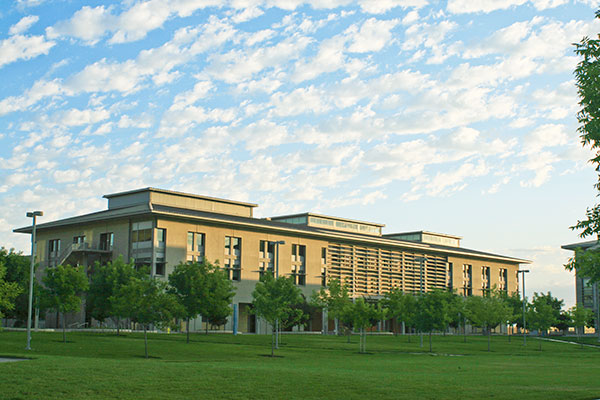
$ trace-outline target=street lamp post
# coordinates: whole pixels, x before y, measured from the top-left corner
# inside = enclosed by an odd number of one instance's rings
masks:
[[[275,274],[276,280],[279,276],[279,245],[284,245],[286,241],[279,240],[281,241],[270,242],[274,244],[275,244],[276,250],[275,270]],[[275,348],[279,350],[279,321],[277,318],[275,328],[276,332],[275,339]]]
[[[526,308],[525,287],[525,273],[529,273],[529,270],[520,270],[516,272],[522,274],[522,292],[523,300],[522,298],[523,318],[523,345],[526,346]]]
[[[420,264],[420,286],[419,291],[421,296],[423,295],[424,291],[424,265],[428,258],[421,256],[417,257],[415,257],[415,261],[418,261]],[[423,347],[423,333],[420,329],[420,347]]]
[[[33,218],[32,227],[32,242],[31,246],[30,269],[29,296],[28,307],[27,332],[27,339],[26,350],[31,350],[31,323],[32,317],[33,295],[33,290],[34,270],[36,250],[36,216],[43,216],[43,211],[34,211],[32,212],[27,212],[27,217]]]

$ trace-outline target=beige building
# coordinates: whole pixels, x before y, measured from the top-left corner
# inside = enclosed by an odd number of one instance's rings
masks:
[[[37,259],[42,269],[60,264],[92,265],[96,261],[104,262],[121,256],[138,264],[150,265],[153,276],[166,279],[175,266],[183,262],[208,260],[217,263],[226,270],[236,289],[234,303],[239,321],[236,327],[241,332],[263,332],[265,327],[257,323],[250,311],[254,286],[263,271],[274,271],[278,263],[279,275],[292,276],[307,298],[330,279],[336,278],[348,284],[352,296],[378,298],[396,286],[411,293],[439,288],[451,288],[464,295],[479,295],[494,287],[511,293],[518,290],[518,265],[530,261],[460,247],[460,237],[423,231],[389,234],[383,234],[381,224],[308,213],[266,218],[253,218],[254,204],[152,188],[146,188],[103,196],[109,201],[107,210],[37,225]],[[313,316],[308,329],[322,330],[321,314]],[[31,226],[14,230],[19,233],[31,233]],[[226,328],[233,329],[233,317]],[[201,329],[200,321],[196,321],[194,327]]]

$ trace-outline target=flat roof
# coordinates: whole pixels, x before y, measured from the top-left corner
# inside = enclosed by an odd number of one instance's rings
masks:
[[[432,251],[452,255],[468,255],[481,258],[491,259],[520,264],[530,264],[532,261],[474,250],[440,245],[395,239],[387,237],[369,235],[356,232],[348,232],[304,225],[294,224],[264,219],[223,214],[205,211],[193,210],[163,205],[157,205],[151,209],[147,204],[102,211],[49,222],[36,225],[38,230],[55,228],[65,226],[103,221],[109,219],[125,218],[134,216],[153,215],[169,216],[173,218],[190,218],[211,223],[222,224],[231,224],[258,229],[270,229],[280,233],[309,235],[328,239],[366,243],[378,246],[401,247],[417,252]],[[28,226],[15,229],[12,232],[21,233],[31,233],[32,227]]]
[[[109,194],[104,195],[101,197],[108,199],[115,197],[123,196],[147,191],[160,193],[193,198],[212,201],[246,206],[249,207],[258,207],[258,204],[225,199],[213,197],[194,194],[151,187],[145,187],[147,188],[136,189],[128,191],[120,192]]]
[[[309,212],[294,214],[271,217],[270,216],[271,220],[277,220],[281,219],[298,217],[305,216],[309,217],[310,216],[314,216],[314,217],[330,219],[339,221],[355,223],[366,225],[376,226],[381,227],[385,227],[385,224],[381,224],[377,223],[351,219],[332,216],[325,215]]]
[[[596,245],[600,244],[600,240],[593,240],[591,241],[581,242],[572,244],[562,245],[561,248],[567,250],[586,249],[590,248]]]
[[[447,234],[432,232],[431,231],[419,230],[420,231],[401,232],[397,233],[385,234],[382,236],[397,236],[401,235],[418,234],[427,234],[437,236],[450,238],[457,239],[462,239],[464,238],[460,236]]]

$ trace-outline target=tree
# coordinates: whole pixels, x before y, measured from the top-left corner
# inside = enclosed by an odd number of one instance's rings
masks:
[[[131,319],[135,323],[142,325],[144,333],[145,357],[148,358],[148,350],[147,331],[150,324],[156,325],[160,327],[170,326],[177,317],[184,315],[185,311],[181,305],[177,302],[176,296],[166,291],[167,283],[160,280],[156,279],[147,274],[140,276],[132,276],[127,284],[123,286],[111,297],[111,301],[115,307],[116,311],[119,315],[123,315]]]
[[[337,279],[331,279],[327,288],[321,288],[319,292],[314,292],[311,299],[311,304],[321,308],[326,308],[329,317],[333,318],[335,322],[335,333],[339,335],[339,321],[347,310],[347,307],[352,304],[352,300],[350,298],[347,285],[343,284]]]
[[[486,330],[488,335],[488,351],[491,351],[491,330],[507,320],[511,314],[511,310],[502,297],[495,289],[487,296],[472,296],[467,299],[465,309],[466,315],[470,322],[475,326]]]
[[[449,319],[448,316],[448,304],[446,299],[446,295],[443,290],[433,290],[419,296],[417,300],[417,307],[416,324],[420,332],[429,332],[429,351],[432,352],[432,332],[435,330],[442,331],[447,327]]]
[[[183,263],[176,266],[171,274],[169,275],[168,280],[170,287],[169,291],[175,295],[178,301],[184,310],[184,317],[186,320],[186,342],[189,343],[189,329],[190,319],[196,318],[203,310],[203,303],[208,298],[207,287],[208,274],[207,269],[207,264],[203,263]]]
[[[94,265],[90,279],[90,283],[86,303],[86,307],[92,317],[101,322],[108,318],[112,318],[117,326],[117,335],[119,335],[120,321],[125,316],[119,314],[113,300],[115,295],[122,287],[126,285],[133,276],[140,276],[148,272],[143,270],[137,271],[133,263],[125,263],[121,255],[115,261],[102,265],[98,261]]]
[[[581,331],[584,331],[584,328],[591,325],[591,321],[593,318],[593,312],[582,305],[578,304],[569,310],[569,316],[570,314],[572,324],[575,328],[578,339],[580,342],[580,335]]]
[[[272,333],[271,354],[272,358],[274,355],[274,347],[276,323],[278,321],[282,323],[282,328],[296,324],[302,318],[302,311],[292,306],[300,301],[301,291],[295,285],[292,277],[284,277],[282,276],[275,278],[270,274],[263,274],[252,293],[253,299],[253,312],[270,324]]]
[[[84,291],[88,289],[88,280],[84,268],[80,266],[75,267],[68,265],[59,265],[55,267],[46,269],[46,274],[42,280],[44,286],[41,291],[42,300],[48,308],[53,309],[62,314],[63,342],[66,342],[65,314],[69,312],[74,312],[80,309],[81,305],[81,296]]]
[[[353,317],[353,324],[355,329],[359,329],[360,334],[359,347],[359,353],[366,353],[366,338],[365,329],[372,326],[372,320],[378,318],[377,311],[373,305],[368,303],[364,298],[357,298],[351,308],[351,313]],[[379,312],[384,313],[380,307]]]
[[[206,327],[208,334],[208,324],[216,326],[225,324],[227,317],[231,315],[233,311],[230,305],[235,294],[235,290],[225,271],[213,265],[206,263],[206,272],[205,291],[206,295],[201,304],[201,313],[207,322]]]
[[[411,324],[414,318],[414,310],[415,312],[414,304],[415,304],[413,295],[403,293],[399,288],[395,288],[386,294],[382,300],[383,305],[388,309],[389,317],[394,319],[394,333],[397,334],[396,326],[399,321],[404,325]],[[401,333],[404,334],[404,329]]]
[[[553,308],[548,302],[546,296],[542,294],[534,293],[527,319],[533,329],[538,330],[538,335],[542,335],[552,326],[556,323],[556,314]],[[541,339],[539,342],[539,348],[541,352]]]
[[[577,119],[579,123],[578,131],[583,147],[588,146],[597,153],[590,161],[597,171],[600,172],[600,34],[597,39],[585,37],[579,43],[575,43],[575,52],[581,59],[574,71],[579,98],[579,104],[580,108],[577,114]],[[576,250],[573,256],[564,267],[569,270],[576,270],[578,275],[590,278],[591,284],[600,281],[600,249],[595,246],[587,250]],[[570,227],[571,230],[581,230],[579,236],[583,238],[590,237],[600,240],[600,204],[596,204],[591,208],[587,208],[585,219],[577,221],[575,225]],[[600,190],[600,174],[599,179],[594,186]],[[595,13],[595,17],[600,19],[600,10]]]
[[[28,314],[29,281],[30,267],[30,261],[29,257],[23,255],[19,252],[15,252],[14,249],[7,250],[3,246],[0,250],[0,264],[4,265],[5,269],[4,281],[8,283],[14,284],[19,288],[19,293],[11,303],[15,305],[9,309],[5,307],[4,312],[6,318],[12,318],[16,320],[16,326],[21,326],[25,325]],[[38,283],[34,281],[34,300],[37,300],[39,289]]]
[[[8,282],[4,280],[6,273],[6,268],[0,260],[0,319],[4,318],[4,312],[10,311],[14,309],[15,304],[14,302],[17,296],[22,292],[22,288],[15,282]]]

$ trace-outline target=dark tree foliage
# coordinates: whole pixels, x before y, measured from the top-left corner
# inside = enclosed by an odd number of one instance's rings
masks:
[[[578,130],[583,146],[588,146],[596,153],[590,161],[596,170],[600,173],[600,34],[595,38],[584,37],[579,43],[575,43],[575,53],[581,58],[574,72],[578,91],[580,108],[577,114],[579,125]],[[590,278],[592,283],[600,281],[600,248],[596,246],[585,251],[577,250],[574,255],[564,267],[569,270],[576,270],[579,275]],[[591,208],[586,209],[586,218],[578,221],[571,229],[580,231],[580,238],[594,237],[596,240],[600,240],[600,204],[596,204]],[[600,176],[594,187],[600,191]],[[595,17],[600,19],[600,10],[596,12]]]
[[[14,300],[14,307],[11,309],[4,309],[4,317],[11,318],[16,320],[16,326],[24,326],[26,323],[28,312],[29,281],[30,261],[29,257],[23,255],[19,252],[15,252],[14,249],[7,250],[3,246],[0,250],[0,262],[6,269],[4,281],[9,283],[13,283],[17,285],[19,289],[19,293]],[[38,304],[39,286],[34,280],[34,301]]]

